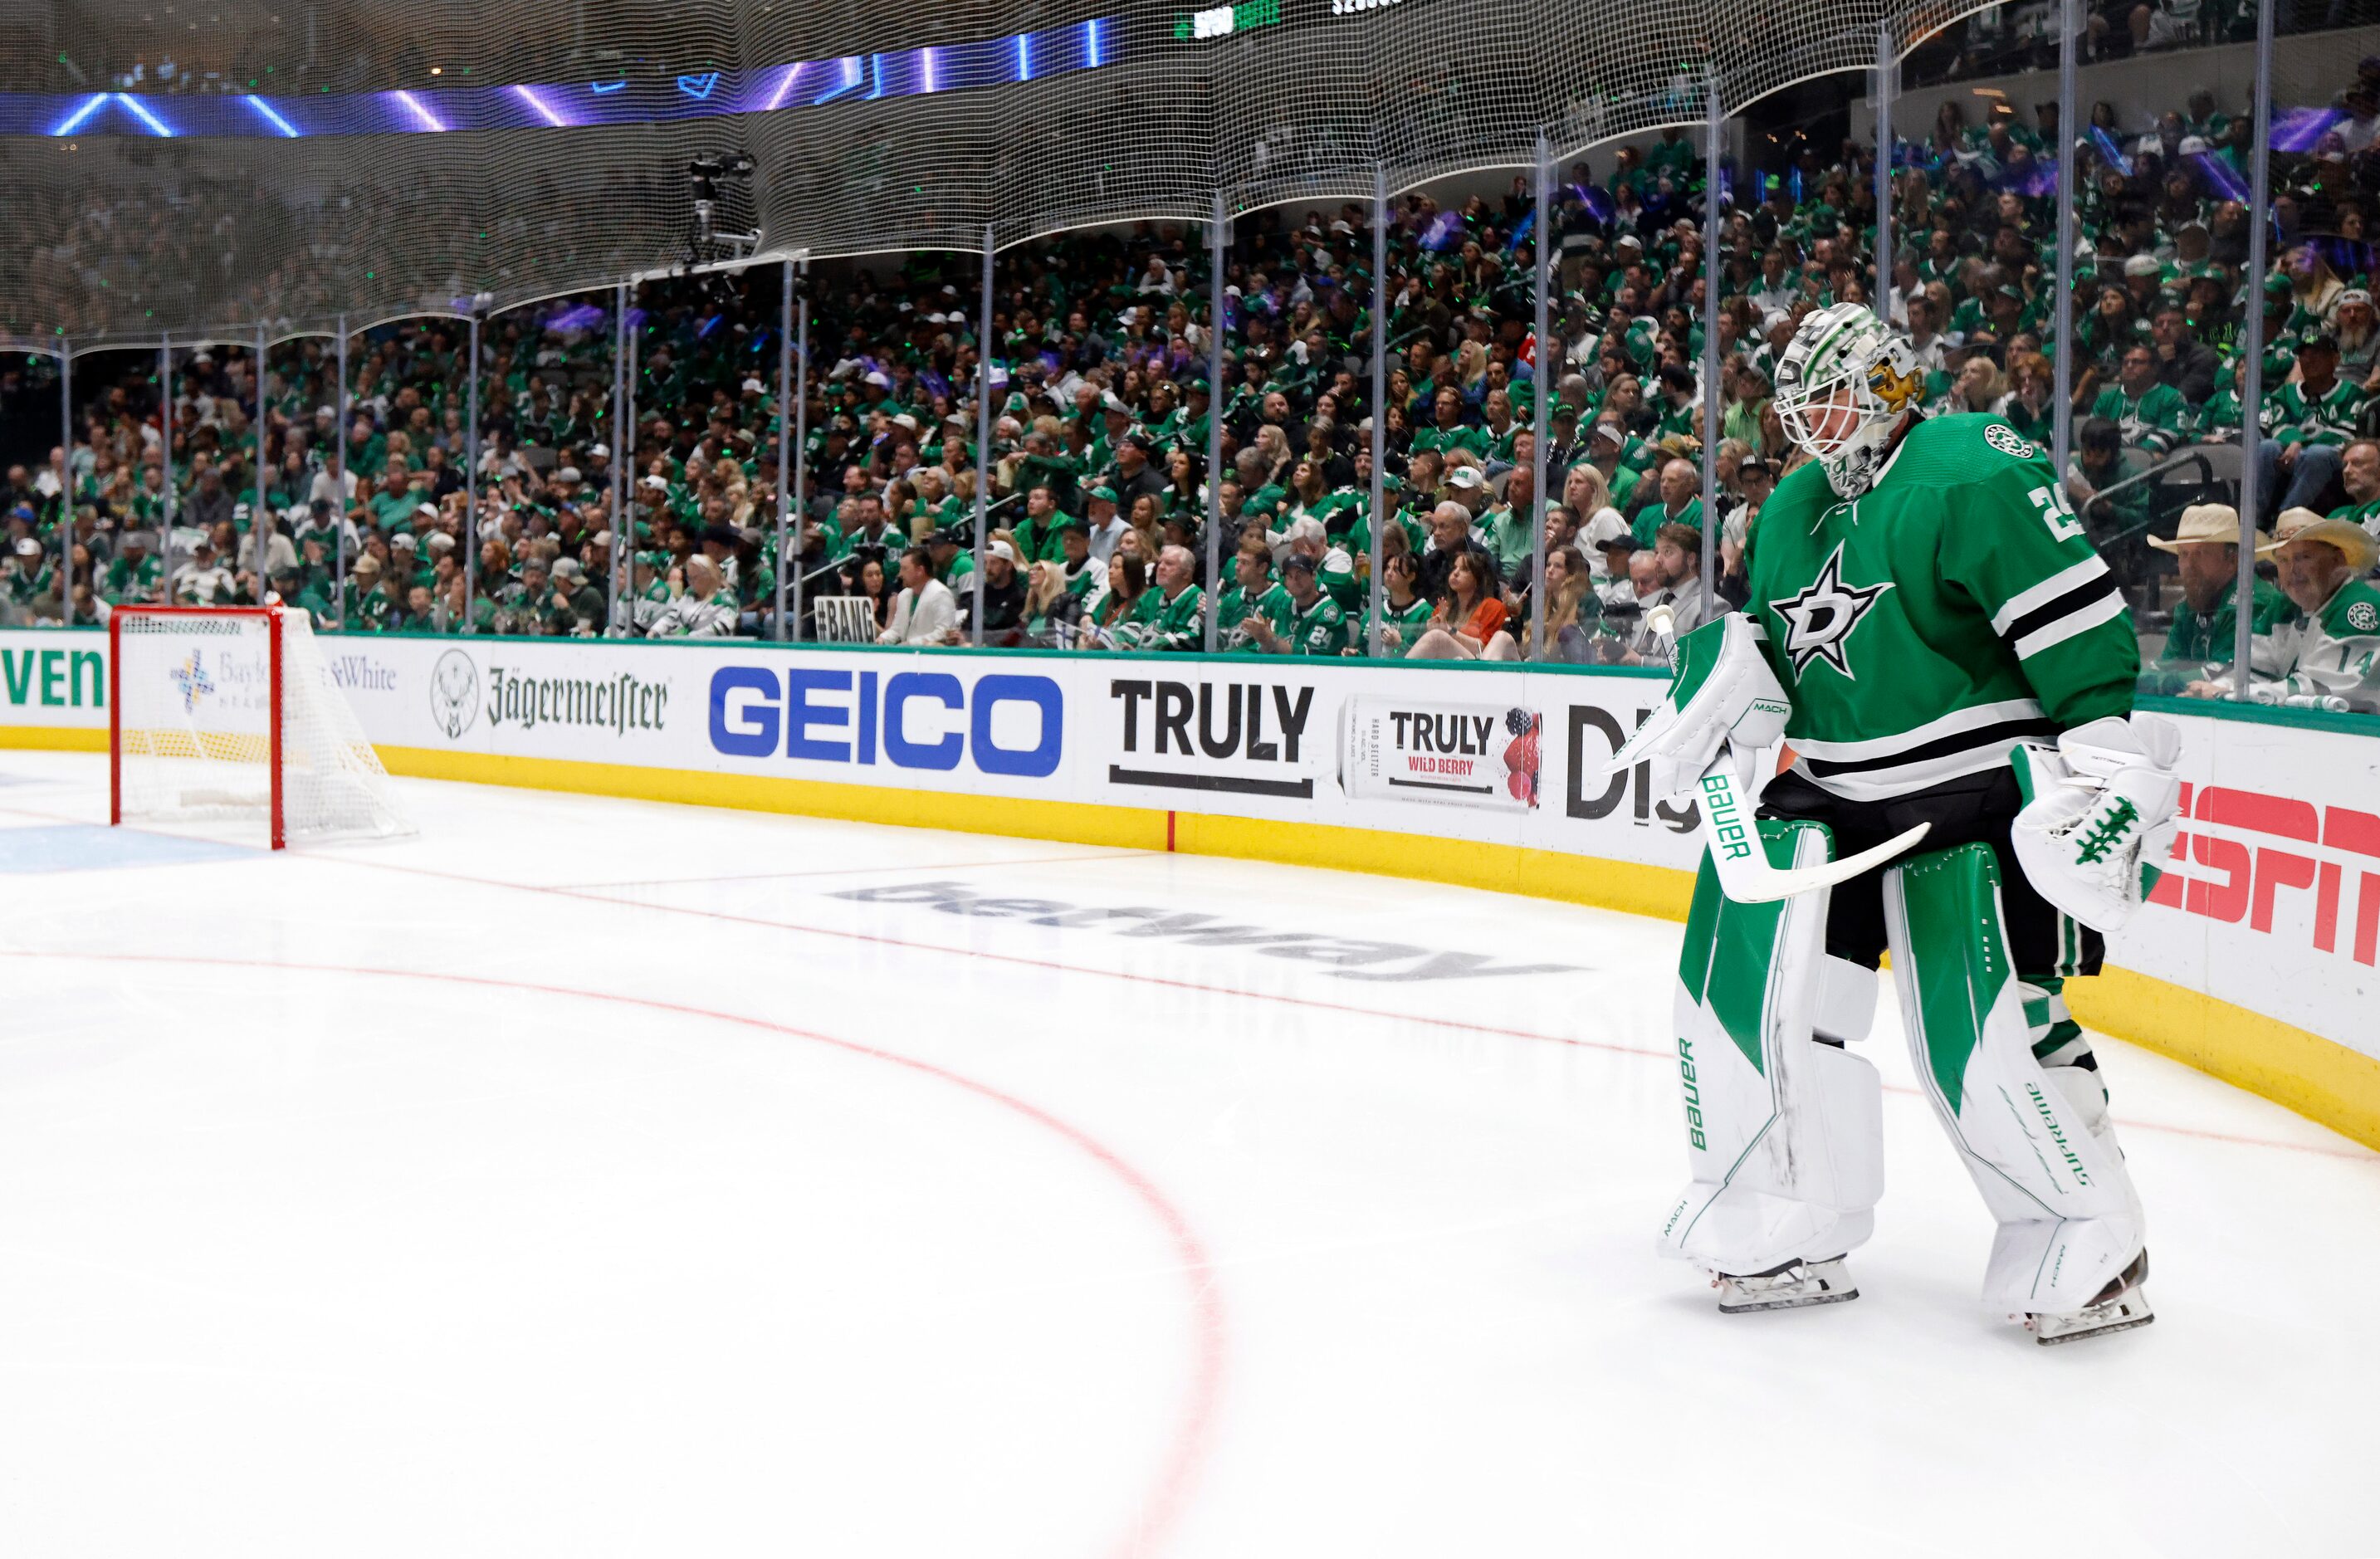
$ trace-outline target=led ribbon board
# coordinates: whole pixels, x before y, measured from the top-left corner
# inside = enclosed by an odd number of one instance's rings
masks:
[[[1180,41],[1208,40],[1281,22],[1281,0],[1244,0],[1238,5],[1228,4],[1193,12],[1177,18],[1172,35]]]
[[[1002,86],[1114,64],[1123,53],[1123,26],[1112,17],[992,39],[753,68],[632,73],[599,81],[420,88],[367,93],[155,95],[111,91],[76,94],[0,93],[0,134],[50,136],[105,135],[152,139],[303,137],[651,124]],[[1271,6],[1277,18],[1278,0],[1257,0],[1241,10]]]

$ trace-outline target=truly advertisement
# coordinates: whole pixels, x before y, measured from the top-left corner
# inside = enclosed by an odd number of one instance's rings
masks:
[[[1081,796],[1109,803],[1440,835],[1464,832],[1444,815],[1450,807],[1482,815],[1480,837],[1587,858],[1690,869],[1699,846],[1694,806],[1654,796],[1644,767],[1607,780],[1598,770],[1662,694],[1660,678],[1237,659],[1062,664],[1075,720],[1089,722],[1087,751],[1069,760]]]
[[[1104,773],[1108,784],[1137,791],[1177,791],[1219,798],[1235,796],[1311,800],[1321,757],[1315,718],[1318,688],[1309,683],[1229,675],[1238,663],[1208,664],[1198,669],[1225,676],[1111,676],[1104,678],[1107,723],[1116,733],[1115,749]]]
[[[1340,778],[1348,797],[1414,800],[1527,812],[1538,806],[1541,768],[1542,715],[1520,704],[1444,700],[1362,693],[1347,701],[1342,732]]]

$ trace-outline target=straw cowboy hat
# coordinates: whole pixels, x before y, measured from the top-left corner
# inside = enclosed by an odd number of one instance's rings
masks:
[[[2323,517],[2306,508],[2293,508],[2279,515],[2273,541],[2257,548],[2260,556],[2274,554],[2289,543],[2300,541],[2325,542],[2339,551],[2353,572],[2360,575],[2369,572],[2380,558],[2380,541],[2351,520]]]
[[[2183,546],[2206,543],[2237,544],[2240,536],[2238,512],[2232,505],[2221,504],[2201,504],[2185,507],[2173,540],[2154,537],[2148,538],[2148,545],[2169,554],[2178,553]],[[2260,551],[2269,539],[2264,532],[2257,532],[2256,543]]]

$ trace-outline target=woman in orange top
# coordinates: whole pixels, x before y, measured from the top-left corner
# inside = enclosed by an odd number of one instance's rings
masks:
[[[1456,557],[1447,570],[1445,593],[1440,597],[1427,630],[1418,639],[1406,658],[1506,661],[1519,659],[1515,640],[1504,628],[1506,607],[1491,585],[1492,577],[1480,551],[1472,547]]]

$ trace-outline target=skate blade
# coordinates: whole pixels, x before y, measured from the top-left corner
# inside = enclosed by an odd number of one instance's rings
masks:
[[[2101,1324],[2080,1327],[2050,1334],[2034,1327],[2036,1344],[2040,1346],[2059,1346],[2076,1341],[2103,1336],[2143,1327],[2154,1322],[2156,1315],[2143,1304],[2133,1313],[2117,1316]]]
[[[1859,1297],[1859,1289],[1853,1287],[1846,1290],[1803,1296],[1730,1304],[1721,1302],[1718,1307],[1719,1314],[1733,1315],[1815,1307],[1847,1302]]]

